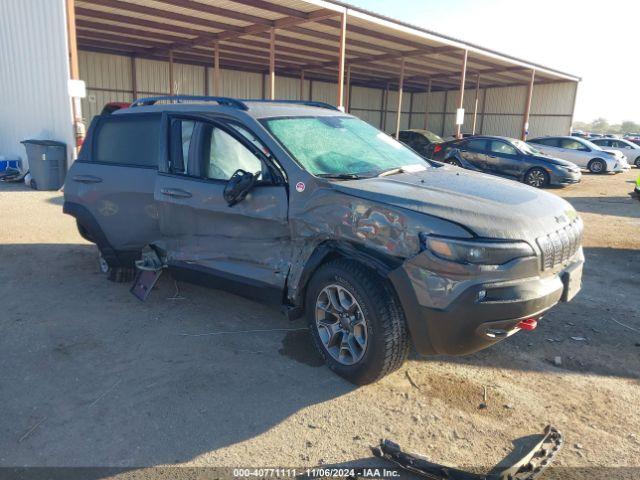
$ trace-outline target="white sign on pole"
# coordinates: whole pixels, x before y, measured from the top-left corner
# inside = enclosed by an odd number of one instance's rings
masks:
[[[76,80],[70,79],[68,82],[68,92],[70,97],[75,98],[86,98],[86,85],[84,81],[80,80]]]
[[[463,125],[465,112],[464,108],[458,108],[456,111],[456,125]]]

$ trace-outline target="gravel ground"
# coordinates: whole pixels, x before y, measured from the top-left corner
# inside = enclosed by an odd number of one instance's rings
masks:
[[[640,303],[636,297],[640,283],[640,202],[629,197],[637,169],[623,175],[584,176],[581,184],[552,192],[568,199],[580,212],[586,224],[584,247],[587,259],[583,290],[572,303],[558,306],[541,321],[535,332],[523,332],[492,348],[463,358],[413,356],[401,370],[373,385],[357,388],[326,370],[312,350],[302,322],[287,322],[277,310],[221,292],[180,283],[177,297],[174,283],[167,274],[145,304],[133,299],[128,285],[109,283],[97,270],[95,247],[80,239],[72,219],[62,214],[60,192],[35,192],[19,186],[0,185],[0,282],[3,305],[0,316],[0,466],[105,466],[132,469],[161,465],[243,467],[247,466],[384,465],[371,457],[370,447],[385,436],[440,463],[489,468],[532,434],[551,422],[566,435],[566,444],[555,465],[549,477],[571,478],[578,467],[611,467],[597,472],[604,478],[640,477]],[[139,476],[156,476],[158,471],[137,470]],[[479,408],[486,388],[488,408]],[[249,333],[227,333],[267,329],[273,330]],[[613,469],[626,466],[637,470]]]

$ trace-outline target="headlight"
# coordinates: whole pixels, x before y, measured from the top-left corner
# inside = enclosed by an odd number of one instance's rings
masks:
[[[435,255],[443,259],[459,263],[466,264],[500,265],[508,262],[514,259],[536,255],[530,245],[524,242],[479,241],[454,239],[420,234],[422,249],[427,249]]]

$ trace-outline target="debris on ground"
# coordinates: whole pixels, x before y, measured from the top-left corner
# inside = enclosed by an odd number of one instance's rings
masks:
[[[575,341],[585,341],[588,340],[584,337],[576,336],[572,336],[571,339]]]
[[[386,439],[381,440],[380,445],[371,449],[376,457],[385,459],[410,472],[435,480],[532,480],[538,477],[552,462],[562,446],[563,440],[562,436],[558,430],[549,424],[544,430],[540,440],[523,456],[515,462],[505,467],[502,462],[495,467],[488,474],[478,474],[456,469],[429,461],[426,457],[419,454],[405,452],[398,444]]]
[[[554,365],[559,366],[563,365],[562,364],[562,358],[559,356],[555,356],[553,361]]]
[[[415,388],[419,390],[420,390],[420,386],[414,381],[410,374],[408,370],[406,372],[405,370],[405,375],[411,385]]]

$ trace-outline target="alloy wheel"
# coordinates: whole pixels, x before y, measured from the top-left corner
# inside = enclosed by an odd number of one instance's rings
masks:
[[[536,169],[531,171],[527,174],[526,183],[531,186],[536,188],[540,188],[544,186],[546,179],[544,172]]]
[[[366,350],[368,341],[367,324],[360,306],[352,293],[342,286],[335,284],[331,284],[322,289],[317,298],[315,312],[316,327],[320,338],[326,350],[335,360],[344,365],[353,365],[362,359]]]

